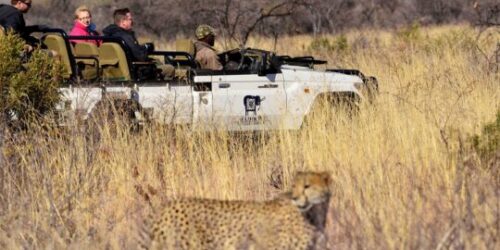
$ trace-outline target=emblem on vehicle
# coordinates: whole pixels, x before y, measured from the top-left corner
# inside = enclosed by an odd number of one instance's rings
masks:
[[[243,100],[243,102],[245,109],[245,117],[241,119],[241,123],[245,125],[250,125],[264,123],[266,119],[262,116],[258,115],[258,112],[262,103],[265,99],[266,98],[262,98],[259,96],[245,96]]]
[[[245,96],[244,99],[245,112],[245,116],[247,116],[250,114],[257,115],[257,112],[260,107],[261,103],[264,100],[259,96]]]

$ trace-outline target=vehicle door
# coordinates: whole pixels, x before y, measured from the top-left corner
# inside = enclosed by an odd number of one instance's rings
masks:
[[[174,124],[178,125],[185,124],[190,124],[192,119],[193,106],[192,97],[192,88],[190,84],[182,81],[173,81],[168,83],[150,84],[141,85],[139,88],[139,101],[142,107],[147,110],[152,110],[152,118],[156,121],[162,124]]]
[[[280,127],[283,121],[283,117],[286,112],[286,95],[284,89],[283,77],[281,73],[272,73],[260,76],[256,73],[246,73],[236,72],[232,74],[227,74],[214,75],[212,79],[213,103],[213,122],[224,129],[235,130],[251,130],[276,129]]]
[[[93,109],[98,102],[102,99],[102,88],[99,86],[78,86],[69,85],[63,87],[59,89],[61,94],[61,101],[57,108],[61,111],[61,116],[60,114],[59,121],[60,125],[69,125],[75,122],[79,119],[86,119],[89,114]]]
[[[194,129],[204,130],[208,130],[212,129],[212,74],[202,74],[194,77],[194,81],[192,86],[193,118],[192,124]]]

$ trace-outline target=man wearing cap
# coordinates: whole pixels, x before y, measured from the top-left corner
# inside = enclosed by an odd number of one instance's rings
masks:
[[[27,13],[31,7],[33,1],[29,0],[11,0],[11,5],[0,4],[0,24],[7,31],[11,30],[25,40],[26,44],[31,45],[29,50],[33,50],[31,46],[35,45],[38,41],[37,39],[30,36],[31,33],[40,30],[43,26],[36,25],[30,26],[26,26],[23,14]]]
[[[215,42],[215,32],[213,28],[208,25],[203,24],[198,26],[196,30],[196,37],[198,41],[195,42],[196,52],[195,60],[200,64],[201,69],[222,70],[223,68],[222,64],[220,63],[218,55],[217,56],[216,51],[213,47]]]

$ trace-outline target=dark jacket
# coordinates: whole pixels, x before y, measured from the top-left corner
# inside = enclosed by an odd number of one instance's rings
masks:
[[[38,40],[30,36],[31,33],[40,30],[41,27],[37,25],[30,26],[26,26],[24,18],[23,13],[13,6],[9,5],[0,4],[0,25],[4,27],[7,31],[11,30],[25,40],[28,44],[34,44]]]
[[[146,47],[139,44],[137,40],[133,31],[128,31],[123,29],[115,24],[112,24],[103,29],[103,34],[107,36],[117,37],[123,39],[128,47],[132,53],[133,57],[133,61],[148,61],[148,55]]]

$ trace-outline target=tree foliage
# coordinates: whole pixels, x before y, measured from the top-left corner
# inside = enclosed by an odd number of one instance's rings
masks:
[[[87,4],[92,8],[94,20],[100,29],[112,22],[112,11],[117,8],[128,7],[134,11],[136,30],[141,34],[151,34],[167,39],[175,39],[178,35],[192,37],[196,26],[202,23],[206,23],[216,27],[226,42],[245,44],[249,34],[258,33],[262,35],[276,36],[283,34],[315,34],[339,32],[347,29],[367,27],[397,28],[411,25],[417,22],[423,25],[465,22],[481,26],[498,26],[500,22],[500,3],[496,0],[287,0],[257,0],[253,1],[231,0],[208,0],[204,1],[188,0],[129,0],[83,1],[48,0],[46,5],[37,5],[29,16],[35,21],[54,26],[69,29],[73,22],[72,12],[79,4]]]
[[[58,88],[61,82],[61,66],[57,61],[50,58],[47,52],[39,49],[34,50],[28,60],[23,54],[23,42],[18,36],[9,34],[0,36],[0,115],[2,124],[16,122],[16,124],[28,125],[32,121],[40,119],[42,116],[51,112],[59,101],[60,97]]]
[[[478,152],[482,159],[487,161],[495,156],[500,153],[500,110],[497,110],[496,120],[484,125],[482,131],[481,135],[476,135],[471,138],[474,149]]]

